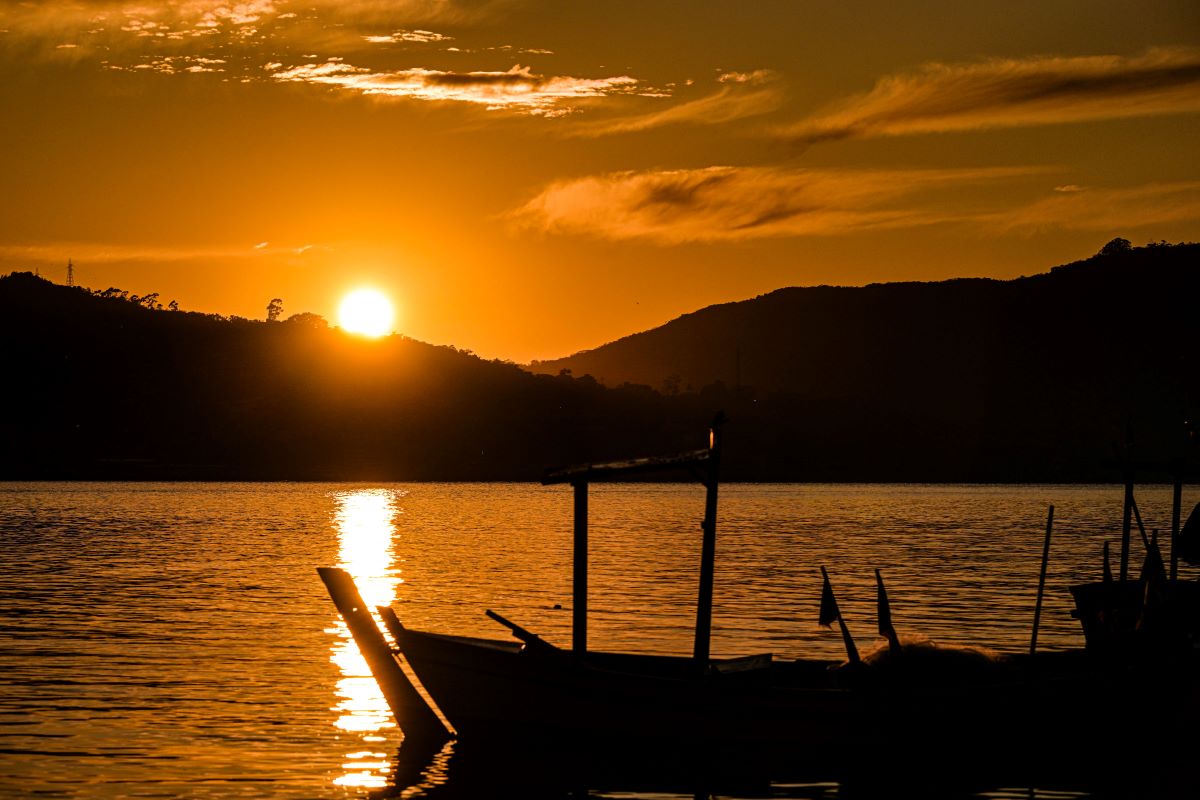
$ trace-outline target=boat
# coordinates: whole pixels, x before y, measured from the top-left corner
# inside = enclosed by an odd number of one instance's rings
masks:
[[[406,737],[437,745],[451,738],[475,747],[511,746],[513,742],[536,742],[597,752],[606,748],[746,757],[814,758],[820,754],[918,751],[965,755],[1011,753],[1014,747],[1085,753],[1113,744],[1114,730],[1169,730],[1194,718],[1200,707],[1199,661],[1194,640],[1174,650],[1092,647],[1063,651],[1036,651],[1036,633],[1029,653],[997,655],[901,642],[892,634],[890,647],[860,659],[847,634],[847,659],[777,660],[769,653],[714,659],[709,653],[722,421],[718,415],[705,448],[679,455],[548,470],[542,483],[572,486],[574,494],[573,626],[571,647],[559,647],[490,610],[486,613],[511,632],[507,640],[408,629],[390,607],[377,609],[389,642],[345,571],[324,567],[318,571],[363,652]],[[587,644],[587,577],[588,485],[669,470],[690,475],[706,489],[693,656],[675,657],[593,651]],[[879,618],[890,617],[881,578]]]

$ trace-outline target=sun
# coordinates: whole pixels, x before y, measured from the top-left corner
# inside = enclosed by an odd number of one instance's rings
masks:
[[[364,288],[353,291],[345,296],[340,304],[338,314],[339,324],[345,331],[369,337],[379,337],[391,333],[394,319],[393,305],[386,295],[375,289]]]

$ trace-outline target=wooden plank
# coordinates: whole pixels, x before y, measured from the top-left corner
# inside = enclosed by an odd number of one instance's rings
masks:
[[[708,462],[711,450],[704,449],[670,456],[643,458],[596,464],[587,464],[555,469],[547,470],[542,479],[542,485],[548,485],[615,480],[631,475],[649,472],[683,469]]]
[[[428,742],[434,740],[449,741],[450,735],[442,721],[421,696],[397,662],[349,573],[339,568],[324,567],[317,570],[335,605],[345,621],[359,649],[367,663],[406,739],[411,737]]]

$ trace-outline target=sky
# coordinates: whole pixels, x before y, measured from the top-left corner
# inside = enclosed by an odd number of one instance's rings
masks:
[[[1090,255],[1117,235],[1136,243],[1200,240],[1200,5],[1194,1],[792,2],[449,0],[121,2],[117,0],[0,1],[0,273],[31,270],[63,283],[70,258],[78,285],[158,294],[186,309],[262,319],[272,298],[282,298],[285,315],[312,311],[335,322],[338,303],[349,290],[372,285],[392,297],[401,334],[518,362],[559,357],[659,325],[685,312],[790,286],[1033,274]]]

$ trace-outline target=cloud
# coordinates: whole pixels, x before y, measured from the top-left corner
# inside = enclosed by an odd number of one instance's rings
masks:
[[[718,76],[718,82],[723,83],[747,83],[756,84],[768,82],[774,79],[774,73],[770,70],[761,69],[750,72],[727,72]]]
[[[615,173],[553,183],[510,216],[517,227],[556,233],[582,234],[611,239],[643,239],[663,244],[728,241],[770,237],[844,234],[855,230],[917,226],[959,219],[959,212],[940,210],[921,194],[930,191],[1027,175],[1040,171],[1026,168],[894,170],[855,170],[713,167],[698,169]]]
[[[762,69],[753,73],[727,73],[717,78],[722,85],[715,93],[654,112],[602,121],[578,127],[572,131],[572,135],[593,137],[646,130],[676,124],[721,124],[774,111],[781,105],[783,97],[781,90],[773,84],[773,74]]]
[[[357,0],[350,2],[343,0],[305,0],[299,7],[326,10],[340,18],[364,22],[381,21],[399,21],[403,23],[429,23],[466,24],[504,16],[512,8],[522,4],[525,0]]]
[[[56,241],[19,244],[0,244],[0,270],[27,270],[36,265],[65,265],[68,258],[73,260],[77,268],[82,264],[107,265],[127,263],[175,263],[198,262],[204,264],[218,261],[229,262],[273,256],[289,257],[336,250],[333,245],[308,243],[296,246],[261,242],[248,247],[243,243],[224,246],[166,246],[131,243],[108,243],[92,241]]]
[[[225,66],[227,62],[223,59],[208,58],[201,56],[175,55],[177,56],[166,56],[127,67],[113,64],[106,65],[107,69],[118,71],[141,70],[151,70],[165,74],[192,73],[214,73],[225,72]]]
[[[392,44],[404,42],[415,43],[429,43],[451,41],[454,37],[430,31],[417,29],[418,30],[402,30],[386,35],[367,35],[362,38],[369,43],[382,44],[388,43]]]
[[[30,244],[0,244],[0,264],[52,263],[65,262],[69,255],[77,265],[82,263],[105,264],[129,262],[159,262],[163,263],[202,260],[247,258],[250,252],[243,246],[219,247],[165,247],[146,245],[69,241],[61,242]],[[253,250],[260,251],[256,246]]]
[[[883,77],[870,92],[849,98],[781,130],[782,135],[810,144],[820,141],[1051,124],[1200,111],[1200,50],[1193,48],[1153,49],[1140,56],[1041,57],[1025,59],[990,60],[971,64],[929,64],[914,72]]]
[[[1001,233],[1017,232],[1032,233],[1060,229],[1099,231],[1125,230],[1188,221],[1200,220],[1200,181],[1179,181],[1147,184],[1131,187],[1088,188],[1076,186],[1055,187],[1053,194],[1016,209],[981,216],[979,222]]]
[[[47,0],[47,2],[0,4],[0,22],[11,30],[15,41],[35,51],[60,49],[64,43],[87,53],[103,53],[105,58],[117,58],[128,52],[153,52],[160,55],[162,46],[212,48],[213,44],[201,43],[221,39],[241,43],[260,36],[262,27],[296,15],[281,13],[284,2],[272,0],[250,0],[246,2],[221,2],[217,0],[170,0],[158,3],[116,2],[108,0]]]
[[[80,50],[73,57],[91,54],[120,65],[131,66],[139,55],[161,56],[167,46],[195,55],[226,56],[233,50],[269,49],[278,57],[281,48],[295,52],[323,51],[346,54],[378,42],[445,42],[452,37],[420,27],[416,23],[472,24],[501,12],[516,0],[477,2],[470,0],[303,0],[168,0],[152,3],[141,0],[45,0],[41,2],[0,2],[0,28],[12,32],[10,42],[23,49],[23,59],[35,52],[45,57],[65,56],[59,45],[72,45]],[[379,37],[380,30],[395,32]]]
[[[550,77],[534,74],[530,68],[517,65],[504,72],[484,71],[454,72],[417,68],[382,73],[335,60],[283,68],[274,63],[265,65],[274,80],[322,85],[370,96],[417,99],[431,101],[452,101],[481,104],[492,110],[507,108],[544,116],[557,116],[570,112],[569,101],[635,92],[639,81],[627,75],[595,79],[562,76]]]
[[[84,62],[89,59],[104,70],[143,74],[224,73],[219,79],[246,83],[259,81],[308,83],[362,95],[465,103],[550,117],[566,115],[588,99],[642,92],[637,79],[619,74],[594,78],[541,74],[519,64],[496,72],[494,55],[487,58],[485,69],[459,68],[463,56],[444,54],[454,65],[403,63],[411,47],[379,47],[383,44],[438,45],[453,40],[450,35],[425,27],[389,25],[401,20],[442,19],[469,24],[512,4],[512,0],[485,2],[456,2],[452,0],[408,0],[346,3],[329,0],[167,0],[161,3],[117,2],[110,0],[48,0],[44,3],[0,4],[0,27],[11,23],[24,50],[20,58],[27,61],[30,55]],[[477,47],[469,52],[508,53],[514,63],[517,53],[548,55],[551,51],[507,45]]]

